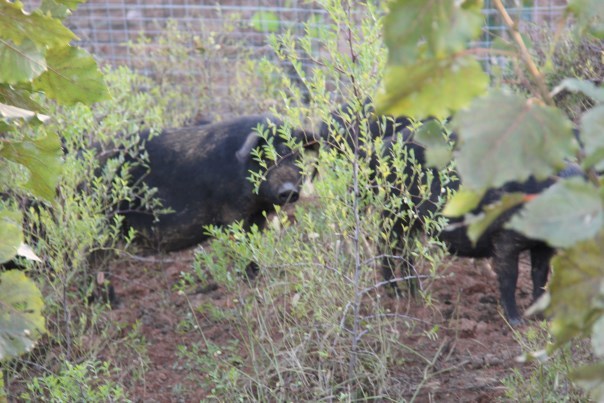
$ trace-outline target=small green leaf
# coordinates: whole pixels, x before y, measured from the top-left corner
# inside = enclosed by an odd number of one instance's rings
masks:
[[[452,122],[459,137],[459,152],[457,156],[458,169],[465,186],[474,189],[482,189],[499,187],[510,181],[525,181],[532,174],[540,180],[564,168],[566,158],[576,151],[577,145],[572,132],[572,124],[560,110],[532,103],[519,96],[493,90],[488,96],[475,100],[470,108],[459,112]]]
[[[602,202],[598,190],[593,185],[580,178],[575,177],[567,179],[560,180],[531,201],[526,204],[525,208],[508,223],[507,227],[524,234],[530,238],[542,240],[555,247],[569,247],[580,241],[594,237],[598,232],[604,223]]]
[[[475,244],[484,232],[501,214],[518,205],[524,201],[525,195],[521,193],[511,193],[507,194],[504,194],[502,198],[496,203],[485,207],[483,214],[476,218],[470,220],[469,223],[467,233],[470,240]]]
[[[47,96],[65,104],[74,104],[78,102],[88,104],[109,98],[109,94],[101,73],[94,59],[85,50],[75,47],[68,46],[49,50],[47,56],[48,70],[33,82],[35,89],[44,91]]]
[[[250,26],[257,31],[262,32],[277,32],[280,27],[280,22],[279,18],[275,13],[268,11],[257,11],[252,17],[250,21]]]
[[[595,101],[599,103],[604,103],[604,88],[598,87],[592,82],[587,80],[583,80],[572,78],[565,78],[553,91],[553,93],[557,93],[563,90],[566,90],[575,93],[580,92],[589,97]]]
[[[454,112],[466,106],[476,97],[483,94],[488,87],[489,79],[477,61],[472,58],[463,58],[437,59],[425,60],[413,65],[405,66],[390,66],[386,68],[384,79],[384,90],[378,93],[376,103],[377,114],[391,114],[397,116],[409,116],[419,119],[430,117],[448,117]]]
[[[46,63],[44,51],[36,47],[34,43],[29,40],[24,40],[20,45],[16,45],[10,41],[0,40],[0,83],[14,84],[20,82],[27,82],[32,80],[42,74],[46,69]]]
[[[447,217],[457,217],[462,216],[476,208],[482,199],[484,192],[475,191],[462,187],[450,198],[443,210],[443,215]]]
[[[22,220],[22,214],[17,210],[9,210],[4,208],[0,208],[0,263],[3,263],[12,259],[17,253],[19,247],[23,241],[23,236],[21,224]]]
[[[13,3],[5,1],[0,2],[0,39],[9,39],[19,46],[26,38],[41,48],[48,47],[46,48],[65,46],[71,41],[78,38],[57,19],[44,15],[39,12],[27,13],[23,10],[23,5],[19,0]]]
[[[0,361],[31,351],[40,335],[45,332],[45,322],[42,312],[44,305],[41,293],[32,281],[26,277],[23,272],[15,270],[0,273]]]
[[[35,140],[26,140],[18,142],[6,142],[0,152],[0,156],[24,166],[30,171],[30,177],[24,187],[29,190],[35,195],[50,201],[54,200],[55,190],[60,176],[63,155],[60,139],[56,133],[48,133],[45,137]]]
[[[424,53],[423,56],[438,58],[464,50],[469,42],[480,34],[484,21],[481,11],[483,1],[462,1],[440,0],[427,1],[423,0],[399,0],[390,5],[390,11],[384,21],[384,38],[389,51],[389,63],[401,65],[411,64],[418,60],[420,54]]]

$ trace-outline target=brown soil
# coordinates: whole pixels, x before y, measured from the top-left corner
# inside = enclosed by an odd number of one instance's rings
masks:
[[[403,341],[433,361],[434,365],[427,371],[432,375],[422,383],[423,374],[427,366],[425,360],[407,361],[400,375],[409,386],[409,394],[401,397],[409,399],[421,383],[422,387],[415,401],[489,402],[502,394],[501,380],[508,374],[511,367],[518,366],[514,359],[521,351],[510,329],[503,319],[497,301],[497,282],[494,274],[486,262],[466,259],[453,260],[442,276],[430,285],[434,304],[428,309],[420,299],[411,303],[390,297],[385,298],[385,304],[391,304],[394,311],[397,304],[407,305],[405,314],[419,319],[427,331],[437,324],[440,328],[436,341],[425,337],[410,336]],[[182,328],[183,323],[195,323],[191,320],[183,321],[192,312],[191,307],[209,304],[217,308],[232,308],[235,296],[216,286],[189,291],[186,296],[176,290],[182,272],[190,272],[193,254],[192,250],[162,256],[153,256],[144,261],[131,260],[117,264],[113,275],[119,304],[110,314],[110,320],[132,327],[138,320],[147,349],[148,365],[140,375],[121,374],[128,388],[128,396],[140,402],[200,401],[209,396],[207,373],[190,367],[178,353],[179,346],[200,345],[200,332]],[[237,337],[237,333],[222,321],[213,320],[206,315],[196,314],[196,318],[205,338],[220,346],[226,346],[229,340]],[[526,309],[530,302],[530,277],[527,259],[521,259],[521,275],[517,297],[520,309]],[[135,360],[124,351],[125,360]],[[128,367],[116,362],[118,368]]]

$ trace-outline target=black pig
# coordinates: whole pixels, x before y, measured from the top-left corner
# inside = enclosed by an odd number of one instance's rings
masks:
[[[208,238],[202,226],[211,225],[223,226],[242,219],[246,228],[255,224],[262,228],[265,222],[265,214],[274,210],[274,206],[297,201],[302,178],[300,170],[296,165],[298,155],[287,146],[285,141],[276,131],[284,124],[275,118],[266,116],[249,116],[218,123],[166,130],[146,143],[150,168],[147,172],[140,169],[133,173],[134,178],[141,178],[148,186],[157,188],[157,196],[166,208],[170,208],[174,213],[162,214],[156,222],[151,214],[132,212],[126,213],[126,223],[138,230],[146,239],[167,252],[192,246]],[[266,161],[269,166],[256,194],[249,178],[251,172],[264,173],[260,165],[252,155],[252,150],[266,145],[266,141],[254,130],[262,124],[269,132],[268,138],[279,156],[277,161]],[[298,141],[304,142],[308,139],[302,131],[294,130],[291,135]]]
[[[499,284],[501,303],[507,318],[514,326],[522,322],[517,308],[515,296],[518,274],[518,259],[521,252],[529,250],[531,257],[531,274],[533,285],[533,298],[539,298],[548,280],[550,261],[555,251],[544,242],[532,239],[514,231],[504,228],[505,224],[523,207],[518,206],[504,213],[490,225],[474,246],[466,234],[467,228],[463,223],[463,217],[450,220],[449,227],[435,236],[445,243],[449,252],[461,257],[484,258],[492,258]],[[401,209],[414,210],[414,214],[408,214],[403,218],[396,218],[390,235],[396,243],[395,251],[404,256],[402,269],[405,276],[412,272],[413,260],[405,251],[403,229],[407,228],[412,237],[417,236],[424,232],[424,221],[426,217],[440,213],[441,201],[451,191],[457,191],[461,182],[453,176],[452,180],[442,183],[437,169],[425,167],[425,148],[415,141],[407,118],[386,118],[393,124],[384,126],[376,125],[381,117],[374,117],[369,121],[368,128],[371,139],[387,133],[384,139],[385,155],[391,154],[394,142],[402,141],[403,151],[408,155],[413,155],[416,162],[422,166],[419,176],[412,165],[408,165],[403,173],[403,186],[411,202],[401,205]],[[520,192],[527,194],[538,194],[553,184],[556,178],[539,181],[532,178],[522,183],[510,182],[499,188],[489,190],[472,213],[477,215],[488,205],[500,200],[505,193]],[[343,127],[349,137],[359,130],[352,119],[348,125],[334,112],[331,119]],[[385,257],[382,266],[385,280],[391,280],[393,276],[394,259]],[[563,177],[583,174],[580,168],[570,165],[558,175]],[[334,125],[322,124],[321,133],[322,138],[331,138],[330,130],[334,130]],[[371,159],[372,168],[376,168],[378,163],[388,163],[388,160]],[[389,187],[395,195],[402,195],[401,189],[396,186]],[[420,186],[428,188],[428,194],[420,195]],[[383,212],[384,216],[393,218],[396,212]],[[388,179],[392,183],[396,176],[392,173]],[[456,136],[452,134],[450,139],[455,140]],[[409,284],[413,292],[413,282]],[[393,155],[389,158],[398,158]]]
[[[542,241],[531,239],[515,231],[505,228],[505,224],[522,209],[522,204],[510,209],[498,217],[486,230],[474,246],[467,235],[467,227],[463,222],[463,218],[454,218],[449,221],[449,226],[435,236],[444,242],[449,252],[457,256],[475,258],[492,258],[499,285],[501,302],[506,316],[512,326],[521,323],[521,318],[516,305],[515,293],[517,284],[519,255],[524,251],[529,251],[531,258],[531,276],[533,284],[533,299],[538,298],[543,292],[548,278],[550,261],[556,251]],[[447,190],[457,191],[461,183],[455,178],[446,184],[442,184],[435,169],[423,167],[421,181],[409,170],[405,185],[413,203],[406,207],[416,209],[418,219],[411,225],[411,233],[420,231],[422,226],[422,218],[429,214],[440,213],[438,200],[446,195]],[[529,195],[539,194],[556,182],[557,176],[540,181],[532,177],[523,182],[509,182],[498,188],[488,190],[479,204],[471,213],[475,215],[483,211],[485,207],[500,200],[504,194],[517,192]],[[404,148],[415,155],[416,160],[420,165],[425,163],[423,147],[414,141],[412,133],[407,129],[398,134],[399,141],[404,141]],[[419,196],[419,186],[426,183],[427,174],[431,169],[434,179],[431,183],[429,196],[423,198]],[[399,220],[393,228],[393,233],[397,238],[399,249],[403,250],[402,226],[410,224]],[[557,175],[563,177],[582,175],[581,169],[572,163]],[[386,280],[392,278],[392,264],[387,260],[383,267]],[[407,274],[411,271],[412,259],[406,258],[402,273]],[[385,141],[390,149],[395,138],[390,138]]]
[[[355,135],[358,139],[361,135],[360,124],[366,121],[369,138],[373,139],[379,136],[385,138],[392,137],[397,133],[412,125],[412,120],[406,117],[378,116],[375,113],[370,99],[368,97],[364,102],[361,108],[360,114],[355,113],[354,108],[349,104],[345,104],[336,110],[330,113],[329,119],[321,123],[319,130],[319,136],[331,146],[338,145],[338,140],[335,134],[338,133],[349,147],[353,148]]]

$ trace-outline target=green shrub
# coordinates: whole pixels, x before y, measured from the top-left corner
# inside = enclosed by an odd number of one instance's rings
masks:
[[[389,169],[384,163],[376,175],[370,168],[372,158],[382,160],[383,139],[371,139],[366,116],[359,121],[361,150],[356,150],[341,136],[333,134],[332,144],[324,146],[317,156],[308,156],[300,165],[310,175],[314,166],[318,167],[318,177],[303,187],[309,197],[291,208],[278,209],[262,232],[257,227],[246,233],[238,222],[226,228],[208,228],[214,240],[197,250],[194,270],[202,284],[212,280],[236,295],[234,307],[228,314],[216,315],[203,307],[203,313],[224,322],[226,327],[235,328],[239,345],[247,359],[242,364],[235,352],[224,351],[218,355],[207,340],[205,349],[195,354],[186,352],[182,358],[198,365],[213,360],[227,377],[212,377],[209,384],[218,400],[286,401],[290,400],[400,398],[404,392],[395,375],[406,360],[415,354],[412,346],[404,346],[399,337],[399,328],[414,330],[415,322],[397,309],[393,312],[383,300],[390,289],[381,276],[381,256],[393,254],[390,233],[394,221],[383,217],[383,211],[391,211],[410,223],[416,218],[401,204],[411,202],[403,184],[406,165],[417,166],[413,155],[407,155],[399,142],[395,144]],[[370,5],[359,6],[360,13],[347,13],[345,4],[338,2],[321,2],[329,16],[319,49],[312,49],[317,38],[310,35],[297,39],[287,32],[272,39],[273,46],[288,65],[298,66],[302,57],[321,58],[317,68],[308,74],[298,70],[309,91],[310,103],[305,105],[304,94],[279,65],[268,61],[260,62],[263,77],[282,77],[279,105],[272,110],[294,126],[301,126],[319,116],[325,120],[337,103],[350,101],[353,108],[349,121],[360,115],[363,102],[376,88],[385,56],[380,38],[381,12]],[[420,278],[420,294],[429,299],[425,286],[436,273],[443,255],[442,245],[428,236],[442,229],[444,219],[436,217],[427,220],[425,237],[418,238],[410,232],[411,224],[402,235],[416,261],[414,276]],[[259,279],[246,281],[251,261],[259,267]],[[341,45],[338,32],[350,32],[351,42]],[[390,186],[401,187],[401,196],[393,197]],[[337,85],[332,94],[327,93],[328,83]],[[447,181],[449,174],[443,169],[441,180]],[[429,185],[421,190],[427,197]],[[398,178],[385,180],[392,173]],[[404,290],[405,281],[398,283]]]
[[[22,393],[20,398],[29,401],[45,401],[54,403],[79,401],[84,402],[107,402],[112,401],[129,402],[122,387],[111,382],[111,372],[109,363],[92,360],[74,365],[67,361],[57,373],[30,379],[27,386],[27,392]]]
[[[107,70],[105,76],[113,99],[96,104],[94,108],[79,104],[69,108],[61,108],[47,102],[48,110],[55,118],[48,128],[61,134],[65,153],[63,173],[58,184],[57,196],[53,204],[34,203],[26,211],[24,229],[28,243],[35,246],[35,253],[42,258],[43,263],[25,262],[27,270],[40,286],[46,302],[45,316],[49,333],[40,347],[27,357],[23,366],[17,358],[10,368],[20,368],[15,372],[8,371],[9,380],[22,378],[17,372],[31,371],[30,376],[35,376],[42,367],[54,373],[61,364],[96,358],[102,343],[83,342],[83,337],[90,341],[92,336],[109,337],[117,325],[107,321],[103,314],[109,296],[106,281],[112,278],[107,268],[116,255],[129,249],[134,236],[132,231],[126,232],[122,216],[116,213],[121,209],[137,208],[162,213],[161,205],[153,198],[154,191],[131,180],[131,170],[138,165],[146,166],[147,160],[140,134],[145,129],[149,129],[152,135],[162,127],[165,106],[152,81],[125,68]],[[14,198],[22,197],[17,193]]]

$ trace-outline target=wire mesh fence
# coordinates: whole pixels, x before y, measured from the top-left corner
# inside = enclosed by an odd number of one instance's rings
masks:
[[[170,79],[198,77],[206,97],[216,100],[223,100],[239,86],[234,70],[244,64],[246,60],[264,57],[277,59],[266,42],[269,34],[289,29],[296,35],[303,35],[306,24],[324,21],[325,12],[316,2],[305,0],[232,0],[210,1],[178,0],[90,0],[80,6],[73,15],[68,18],[67,24],[80,38],[78,45],[90,51],[102,63],[115,66],[126,65],[148,75],[163,76]],[[542,26],[547,25],[563,12],[567,0],[533,0],[531,7],[522,7],[523,1],[517,0],[503,1],[512,15],[524,23]],[[485,0],[484,12],[486,21],[482,38],[474,44],[480,47],[490,47],[494,39],[503,34],[505,28],[490,0]],[[39,1],[30,0],[24,3],[33,8]],[[229,107],[222,102],[221,109]],[[176,53],[186,51],[186,55]]]

